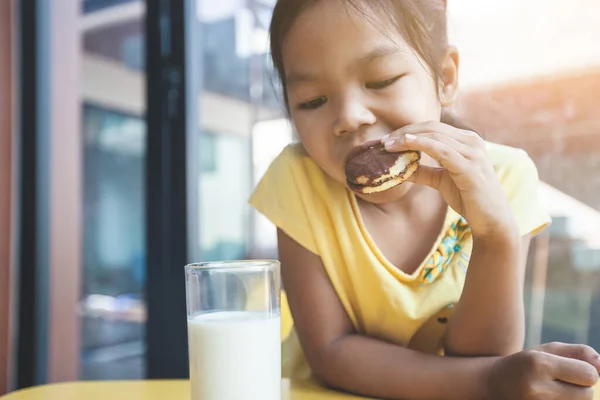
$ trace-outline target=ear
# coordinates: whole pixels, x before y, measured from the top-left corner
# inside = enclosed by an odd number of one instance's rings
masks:
[[[454,46],[449,46],[442,61],[441,68],[441,79],[439,85],[440,98],[443,108],[448,107],[453,104],[457,97],[459,84],[459,56],[458,49]]]

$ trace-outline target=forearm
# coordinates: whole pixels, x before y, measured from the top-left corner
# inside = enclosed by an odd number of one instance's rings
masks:
[[[419,399],[444,400],[465,400],[486,398],[485,375],[495,360],[494,358],[456,358],[425,354],[364,336],[352,334],[341,338],[320,354],[319,359],[311,363],[316,374],[330,386],[360,395],[385,399],[394,399],[415,400]]]
[[[464,288],[461,297],[449,326],[446,338],[446,350],[448,354],[467,356],[507,355],[522,349],[525,330],[523,296],[524,263],[521,259],[520,238],[515,233],[514,237],[507,235],[493,241],[474,239],[472,255],[467,274]]]

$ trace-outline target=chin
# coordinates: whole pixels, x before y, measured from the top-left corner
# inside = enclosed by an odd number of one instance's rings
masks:
[[[404,182],[394,187],[380,192],[367,194],[361,193],[354,191],[352,192],[358,197],[367,202],[375,204],[381,204],[390,203],[399,200],[407,194],[413,186],[414,184],[410,182]]]

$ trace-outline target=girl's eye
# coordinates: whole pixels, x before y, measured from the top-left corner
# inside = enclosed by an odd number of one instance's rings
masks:
[[[327,102],[327,98],[323,96],[322,96],[312,100],[298,105],[298,108],[302,110],[313,110],[318,108],[325,104]]]
[[[366,86],[369,89],[378,90],[386,88],[390,86],[396,82],[402,77],[398,76],[393,78],[384,80],[382,81],[367,83]]]

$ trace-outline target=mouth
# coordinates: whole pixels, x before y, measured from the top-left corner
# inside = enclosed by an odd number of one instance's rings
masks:
[[[365,152],[370,149],[375,147],[381,144],[381,140],[369,140],[351,149],[346,156],[344,162],[346,166],[350,160]]]

